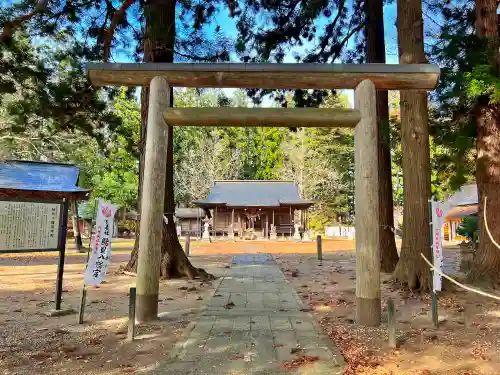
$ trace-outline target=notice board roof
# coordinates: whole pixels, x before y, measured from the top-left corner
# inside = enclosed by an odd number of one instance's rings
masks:
[[[51,163],[34,161],[16,160],[0,161],[0,197],[22,198],[45,199],[60,199],[64,198],[78,200],[84,200],[88,199],[89,190],[83,189],[77,186],[79,174],[79,168],[71,164]]]
[[[88,63],[86,67],[92,84],[96,86],[145,86],[156,76],[165,77],[170,85],[180,87],[247,88],[280,89],[308,88],[339,89],[353,89],[362,81],[366,79],[372,80],[377,88],[401,90],[405,89],[432,90],[436,86],[440,71],[438,65],[428,64],[335,64],[293,63],[275,64],[265,63]]]

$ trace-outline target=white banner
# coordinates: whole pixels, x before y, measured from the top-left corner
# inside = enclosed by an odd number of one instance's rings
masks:
[[[442,229],[446,215],[449,210],[452,206],[452,204],[448,202],[437,201],[431,200],[432,220],[432,241],[433,263],[435,268],[441,272],[442,272],[443,258],[442,241],[443,243]],[[433,291],[441,291],[442,287],[442,278],[435,270],[433,273]]]
[[[111,204],[105,201],[99,200],[96,216],[96,229],[92,239],[92,249],[84,276],[84,283],[87,285],[99,285],[105,277],[111,258],[111,246],[114,223],[114,216],[119,206]]]

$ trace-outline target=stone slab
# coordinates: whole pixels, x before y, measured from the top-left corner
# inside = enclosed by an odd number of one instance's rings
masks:
[[[56,317],[70,315],[75,313],[77,312],[73,309],[71,308],[68,308],[64,309],[58,309],[60,310],[53,309],[46,312],[45,313],[46,316],[51,317]]]
[[[294,375],[311,374],[322,375],[341,374],[345,366],[342,356],[314,320],[312,314],[300,310],[304,307],[297,295],[277,266],[273,258],[267,254],[234,256],[232,266],[221,281],[206,309],[198,318],[190,334],[183,342],[175,360],[159,367],[153,374],[164,375],[176,374],[183,375],[254,375],[258,374],[275,375],[281,374]],[[295,370],[281,370],[280,366],[286,361],[290,361],[304,354],[320,357],[318,361]],[[291,350],[298,347],[302,349],[299,354]],[[231,301],[234,305],[226,306]]]

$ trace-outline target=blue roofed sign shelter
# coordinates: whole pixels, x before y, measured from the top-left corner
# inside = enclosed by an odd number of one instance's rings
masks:
[[[69,201],[87,200],[90,191],[77,187],[79,170],[76,166],[68,164],[61,164],[30,161],[6,161],[0,163],[0,253],[14,253],[48,251],[59,251],[59,257],[56,286],[56,311],[61,309],[63,277]]]
[[[0,197],[5,197],[45,199],[64,199],[84,200],[88,199],[88,190],[80,188],[77,185],[79,174],[79,169],[74,165],[68,164],[50,163],[31,161],[14,160],[0,163]]]

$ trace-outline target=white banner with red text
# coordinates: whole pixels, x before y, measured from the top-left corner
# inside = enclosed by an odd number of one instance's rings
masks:
[[[119,206],[104,201],[99,199],[96,215],[95,233],[92,237],[92,242],[91,246],[92,250],[88,261],[84,276],[84,283],[87,285],[99,285],[103,280],[107,272],[107,270],[111,260],[111,247],[114,224],[114,216]]]
[[[443,250],[442,246],[443,240],[442,229],[447,213],[453,206],[450,202],[435,201],[431,200],[432,228],[432,244],[431,246],[433,254],[433,263],[436,270],[442,272],[443,260]],[[442,278],[435,270],[433,273],[433,291],[442,291]]]

